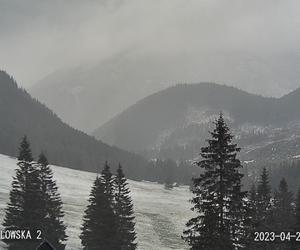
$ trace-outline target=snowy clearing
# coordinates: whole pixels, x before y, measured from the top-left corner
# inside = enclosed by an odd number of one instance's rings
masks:
[[[191,204],[187,201],[192,197],[187,186],[176,188],[172,190],[165,190],[163,185],[147,182],[129,181],[135,210],[136,220],[136,228],[138,239],[138,249],[145,250],[150,250],[187,249],[187,247],[181,239],[182,232],[188,219],[193,215],[190,210]],[[83,213],[85,209],[91,186],[95,178],[96,174],[87,172],[74,170],[57,166],[53,166],[54,176],[57,182],[64,204],[65,218],[65,222],[67,226],[67,235],[69,236],[66,249],[71,250],[82,249],[79,238],[81,224]],[[0,166],[1,170],[0,181],[0,222],[2,223],[9,191],[16,166],[16,159],[0,154]]]

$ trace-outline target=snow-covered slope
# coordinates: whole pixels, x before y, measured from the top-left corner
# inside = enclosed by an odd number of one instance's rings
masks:
[[[189,202],[191,195],[187,187],[174,188],[174,190],[166,190],[160,185],[154,183],[129,181],[135,210],[136,220],[136,228],[138,236],[138,249],[156,250],[159,249],[186,249],[186,245],[180,238],[186,222],[192,215]],[[54,176],[57,181],[64,205],[65,215],[65,221],[67,225],[67,233],[69,237],[66,249],[73,250],[82,249],[79,238],[80,230],[80,226],[82,222],[82,216],[86,206],[91,186],[96,175],[93,173],[84,172],[56,166],[53,166]],[[1,170],[0,181],[0,222],[2,223],[9,192],[13,175],[16,168],[16,159],[0,154],[0,166]]]

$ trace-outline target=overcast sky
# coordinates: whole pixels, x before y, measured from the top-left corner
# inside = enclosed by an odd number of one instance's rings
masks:
[[[61,69],[104,60],[125,51],[137,51],[142,54],[168,55],[183,54],[190,57],[201,58],[202,63],[207,59],[219,61],[218,68],[222,68],[222,63],[226,69],[222,73],[220,69],[217,76],[211,65],[202,80],[221,81],[254,92],[272,95],[280,95],[300,86],[298,79],[300,68],[300,0],[278,0],[105,0],[59,0],[0,0],[0,68],[6,70],[15,77],[19,84],[28,87],[52,72]],[[245,75],[256,72],[252,82],[244,81],[243,77],[237,78],[232,77],[242,61],[242,68],[235,74]],[[235,65],[231,68],[225,65],[227,60]],[[265,80],[267,86],[261,87]],[[276,77],[272,78],[273,70]]]

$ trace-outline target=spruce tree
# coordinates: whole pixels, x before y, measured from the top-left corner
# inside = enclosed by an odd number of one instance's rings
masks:
[[[248,199],[249,199],[248,205],[249,205],[248,209],[250,212],[251,217],[250,217],[253,228],[255,228],[257,226],[259,214],[258,213],[258,208],[257,210],[258,204],[258,196],[256,188],[257,187],[253,184],[249,193]]]
[[[117,229],[120,242],[120,249],[125,250],[131,250],[136,249],[137,245],[135,242],[136,237],[135,228],[134,216],[132,200],[131,199],[127,181],[123,172],[121,165],[119,165],[114,181],[115,183],[115,213],[116,211],[118,229]]]
[[[245,228],[246,232],[246,249],[255,249],[257,246],[253,239],[254,239],[254,233],[256,230],[258,226],[259,220],[259,216],[257,208],[258,204],[257,191],[256,186],[253,184],[248,194],[248,199],[247,203]]]
[[[211,133],[211,139],[208,140],[208,146],[202,148],[200,154],[203,159],[196,164],[205,171],[198,178],[194,178],[193,183],[193,191],[194,197],[191,201],[194,205],[193,210],[198,214],[187,223],[187,230],[184,231],[184,238],[192,249],[203,250],[209,249],[212,250],[229,250],[238,249],[243,246],[244,236],[244,213],[245,215],[244,199],[247,193],[241,191],[241,179],[243,175],[238,172],[242,166],[240,162],[236,157],[240,149],[232,141],[233,137],[221,114],[219,118],[215,123],[215,128]]]
[[[271,231],[279,233],[283,231],[287,232],[291,232],[293,229],[295,219],[294,214],[294,209],[293,205],[294,201],[293,197],[293,193],[288,190],[288,185],[285,179],[283,177],[279,185],[278,190],[275,191],[274,196],[272,203],[272,208],[270,212],[270,218],[267,222],[271,230]],[[270,244],[266,244],[266,248],[265,246],[264,249],[280,250],[291,250],[295,248],[293,240],[291,241],[277,242]]]
[[[269,183],[269,175],[267,169],[263,168],[258,185],[257,189],[256,214],[256,218],[251,221],[254,225],[253,229],[258,232],[265,231],[272,231],[272,208],[271,197],[272,199],[271,191],[271,187]],[[254,239],[254,233],[251,236],[251,241],[247,249],[255,250],[262,249],[267,250],[275,248],[273,243],[267,242],[257,242],[253,243]]]
[[[294,201],[293,197],[293,193],[288,190],[288,185],[285,179],[283,177],[279,184],[278,191],[275,191],[273,204],[272,219],[272,226],[274,231],[292,231],[293,225],[295,220],[294,215],[294,210],[293,205]]]
[[[40,169],[41,187],[43,198],[43,206],[44,220],[40,223],[42,230],[45,239],[47,239],[57,250],[64,249],[65,245],[64,243],[67,238],[65,231],[67,229],[63,223],[64,214],[62,210],[62,203],[61,199],[56,183],[53,179],[53,173],[48,163],[46,156],[42,152],[39,156],[38,162]]]
[[[271,188],[269,182],[269,176],[268,172],[265,167],[263,169],[257,191],[258,194],[257,199],[258,197],[257,211],[259,216],[258,220],[259,220],[258,230],[266,230],[270,229],[269,226],[270,221],[271,217]]]
[[[107,161],[106,160],[104,167],[104,168],[101,173],[101,175],[103,182],[105,190],[106,191],[104,191],[108,199],[112,206],[113,208],[114,198],[114,182],[111,171],[110,170],[110,166],[109,166]]]
[[[113,185],[112,176],[109,167],[107,163],[105,163],[104,171],[103,169],[101,176],[97,176],[97,177],[92,188],[89,200],[89,204],[85,212],[83,219],[82,231],[80,237],[84,249],[91,250],[97,250],[101,249],[106,250],[120,250],[119,245],[119,238],[117,232],[117,220],[116,216],[114,212],[113,193]]]
[[[39,171],[35,164],[33,164],[33,159],[29,143],[26,136],[24,136],[20,144],[16,175],[13,177],[12,188],[9,195],[9,201],[5,216],[3,225],[6,230],[14,230],[23,229],[30,230],[32,237],[36,238],[36,232],[40,229],[41,225],[40,223],[43,218],[42,201],[41,182],[39,176]],[[30,250],[35,249],[39,242],[34,240],[23,241],[19,240],[20,241],[4,241],[9,245],[9,249],[16,250]]]

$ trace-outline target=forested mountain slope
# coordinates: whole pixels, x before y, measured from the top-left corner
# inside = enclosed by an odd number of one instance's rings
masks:
[[[199,84],[184,84],[171,87],[144,98],[102,126],[93,133],[96,137],[108,143],[128,150],[139,151],[157,151],[155,155],[163,158],[184,159],[190,159],[196,157],[199,149],[203,144],[214,119],[222,110],[234,133],[238,142],[243,149],[244,158],[248,160],[259,158],[277,158],[292,157],[300,153],[300,149],[296,147],[300,130],[300,93],[299,89],[281,98],[269,98],[248,93],[233,87],[211,83],[201,83]]]
[[[129,177],[135,179],[140,179],[146,166],[146,161],[141,157],[132,153],[108,145],[91,137],[80,131],[74,129],[65,123],[55,114],[49,109],[38,101],[34,99],[24,90],[18,87],[13,78],[3,71],[0,72],[0,153],[7,154],[13,156],[17,154],[19,142],[24,135],[27,135],[30,142],[31,142],[34,155],[37,156],[42,149],[48,157],[51,163],[83,170],[98,172],[103,163],[107,160],[115,167],[120,162],[123,164]]]

